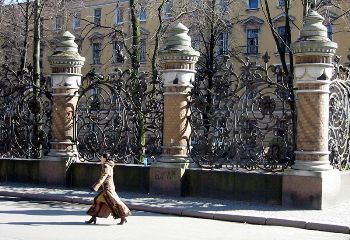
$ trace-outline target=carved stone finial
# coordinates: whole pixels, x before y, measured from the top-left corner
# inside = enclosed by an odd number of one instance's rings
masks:
[[[198,52],[192,48],[191,43],[191,38],[188,34],[189,30],[186,26],[181,23],[178,23],[169,31],[168,36],[165,40],[165,47],[162,52],[164,54],[168,54],[172,52],[172,53],[181,52],[182,55],[192,56],[198,58],[199,56],[199,52]]]
[[[60,36],[58,43],[57,41],[56,49],[54,50],[61,52],[65,51],[72,52],[78,52],[78,45],[74,42],[75,38],[75,36],[68,31],[65,31],[61,37]]]
[[[82,66],[85,60],[85,58],[80,56],[78,52],[78,45],[74,42],[75,38],[73,34],[72,35],[69,31],[65,31],[61,37],[60,36],[56,45],[55,51],[52,56],[49,57],[49,61],[52,66],[57,65],[65,65]]]
[[[318,55],[318,54],[325,55],[334,55],[337,48],[337,43],[333,42],[328,38],[327,29],[323,24],[324,19],[316,10],[309,9],[308,13],[304,20],[303,26],[300,32],[300,36],[296,42],[292,43],[292,50],[294,54],[301,55],[307,55],[311,53]]]

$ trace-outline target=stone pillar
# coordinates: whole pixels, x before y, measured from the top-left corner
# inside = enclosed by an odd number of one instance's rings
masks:
[[[86,58],[80,56],[78,52],[78,46],[74,41],[75,37],[69,32],[65,32],[60,38],[53,55],[48,58],[52,69],[51,80],[52,93],[53,97],[52,118],[52,128],[51,149],[46,159],[41,162],[40,170],[40,174],[42,182],[63,185],[65,184],[65,179],[66,163],[68,159],[74,158],[74,160],[78,160],[78,154],[76,146],[73,140],[75,136],[74,129],[74,114],[78,99],[78,91],[81,84],[81,69]]]
[[[298,40],[292,44],[292,50],[294,54],[295,63],[294,70],[296,92],[297,120],[297,146],[295,162],[290,171],[286,171],[283,178],[283,190],[282,203],[285,205],[296,206],[306,208],[321,209],[334,202],[340,187],[340,176],[338,171],[333,169],[329,161],[328,139],[329,121],[329,87],[334,68],[332,62],[335,52],[337,48],[337,44],[331,41],[327,36],[327,29],[322,23],[324,18],[313,10],[309,10],[308,15],[305,17],[303,26]]]
[[[191,46],[191,39],[188,35],[188,29],[183,24],[179,23],[171,29],[166,40],[166,47],[160,53],[161,62],[163,66],[162,76],[164,83],[164,115],[163,138],[163,154],[156,164],[152,165],[150,171],[150,191],[153,193],[176,195],[181,195],[181,179],[189,163],[188,156],[188,146],[190,142],[189,138],[191,131],[190,125],[188,119],[190,112],[188,105],[189,96],[195,76],[195,64],[198,60],[199,52],[195,51]]]

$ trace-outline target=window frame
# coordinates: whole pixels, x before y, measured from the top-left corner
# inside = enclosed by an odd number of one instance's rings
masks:
[[[246,37],[247,41],[246,54],[252,55],[256,55],[259,54],[259,29],[253,28],[251,28],[246,30]],[[254,37],[250,37],[249,34],[250,31],[254,31],[256,34],[256,36]],[[250,45],[249,43],[250,41],[248,40],[253,40],[255,39],[257,40],[255,45]],[[249,50],[251,49],[256,49],[253,51]]]
[[[220,9],[222,12],[223,13],[227,13],[229,11],[229,7],[230,3],[229,5],[229,0],[220,0],[219,4],[220,8]]]
[[[95,8],[94,11],[94,27],[99,27],[101,26],[102,14],[102,9],[100,8]],[[99,16],[95,13],[99,12]]]
[[[141,5],[140,8],[139,17],[139,21],[142,22],[146,22],[147,20],[147,8],[145,6]]]
[[[191,43],[191,46],[194,50],[199,51],[200,49],[200,38],[199,34],[194,34],[196,35],[193,35]]]
[[[285,0],[277,0],[278,2],[277,1],[277,5],[279,8],[283,8],[287,5],[286,4]],[[283,4],[280,3],[283,2]]]
[[[81,12],[78,12],[74,13],[73,17],[72,26],[73,30],[80,29],[81,27]],[[75,24],[78,22],[79,24],[80,25]],[[80,17],[77,17],[78,16]],[[78,21],[77,20],[78,18]]]
[[[62,16],[55,16],[54,18],[53,27],[53,31],[58,32],[62,30]]]
[[[99,65],[101,64],[102,48],[101,49],[102,45],[100,42],[93,42],[92,45],[92,65]],[[95,46],[99,46],[98,50],[97,48],[96,50]]]
[[[217,48],[217,53],[219,56],[223,56],[228,54],[229,50],[229,32],[227,31],[226,31],[219,33],[219,35],[217,44],[218,50]]]
[[[247,0],[248,9],[259,9],[259,0]],[[256,6],[255,7],[251,5],[253,4],[251,4],[253,1],[257,2],[256,3]]]
[[[334,33],[333,26],[334,25],[330,22],[326,24],[327,32],[327,37],[332,41],[333,41]]]
[[[140,41],[140,62],[146,62],[147,60],[147,39],[143,38],[141,38]]]
[[[123,48],[123,43],[120,41],[116,40],[112,42],[112,63],[115,64],[119,64],[124,62],[119,58],[116,56],[118,56],[117,51],[122,52]],[[118,45],[119,46],[119,50],[117,50],[116,46]]]
[[[117,7],[115,10],[115,17],[114,21],[116,25],[120,25],[124,23],[123,12],[123,8],[121,7]]]
[[[284,45],[284,49],[285,47],[285,53],[289,53],[287,52],[289,51],[287,46],[289,43],[288,44],[288,39],[286,37],[286,26],[277,26],[277,33],[279,37],[278,38],[279,44],[280,46]],[[284,33],[282,35],[280,29],[284,29]],[[285,43],[286,44],[285,46],[284,44]],[[283,41],[285,42],[283,43]]]
[[[167,0],[164,5],[164,18],[167,19],[173,18],[173,1],[171,0]]]

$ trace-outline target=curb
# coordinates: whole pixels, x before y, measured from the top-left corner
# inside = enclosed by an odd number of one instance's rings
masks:
[[[350,226],[331,224],[314,222],[310,222],[299,220],[285,219],[265,217],[228,214],[206,212],[182,209],[178,208],[160,207],[151,206],[139,204],[133,204],[128,201],[125,201],[126,205],[132,210],[172,215],[176,216],[191,217],[224,221],[262,225],[277,226],[290,227],[311,230],[315,230],[336,233],[350,234]],[[20,192],[0,191],[0,196],[13,197],[29,200],[48,201],[52,201],[72,203],[89,205],[93,202],[93,197],[75,197],[60,195],[36,193],[37,194]]]

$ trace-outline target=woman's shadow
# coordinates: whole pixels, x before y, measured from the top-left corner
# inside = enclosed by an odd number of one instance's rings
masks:
[[[1,224],[8,225],[6,224],[13,225],[20,225],[37,226],[48,225],[73,226],[82,225],[80,226],[86,225],[84,226],[88,226],[91,224],[87,224],[84,222],[48,222],[50,221],[44,222],[39,222],[29,221],[27,222],[8,222],[0,223]],[[93,226],[106,226],[117,225],[117,223],[113,224],[103,224],[91,225]]]

